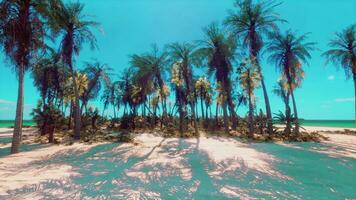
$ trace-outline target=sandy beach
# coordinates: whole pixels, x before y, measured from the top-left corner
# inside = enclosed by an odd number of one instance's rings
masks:
[[[189,167],[189,156],[194,152],[199,152],[206,156],[208,162],[214,166],[205,175],[215,180],[220,180],[227,174],[239,171],[243,173],[253,171],[264,176],[271,177],[286,181],[291,181],[295,179],[277,169],[273,164],[280,162],[280,158],[255,148],[254,144],[243,143],[231,138],[205,137],[190,139],[164,138],[150,134],[140,134],[135,137],[136,144],[129,143],[120,145],[114,144],[109,150],[95,153],[88,162],[103,159],[108,151],[112,156],[108,158],[111,162],[118,161],[126,163],[125,167],[121,168],[127,177],[136,179],[143,183],[150,183],[151,181],[164,179],[164,177],[177,176],[186,181],[192,180],[196,169]],[[48,194],[55,195],[61,194],[65,198],[74,196],[76,200],[80,187],[72,182],[73,177],[86,176],[80,173],[78,166],[74,166],[69,162],[49,162],[61,156],[80,155],[106,144],[90,144],[76,143],[69,146],[61,145],[29,144],[34,146],[16,155],[4,155],[0,157],[0,199],[11,197],[11,199],[44,199]],[[339,128],[315,127],[306,127],[307,132],[319,131],[330,139],[322,142],[330,148],[309,148],[308,151],[320,153],[335,158],[341,158],[356,159],[356,135],[336,134],[332,132],[344,130]],[[217,192],[232,198],[250,199],[248,195],[243,189],[230,185],[222,185]],[[160,194],[150,191],[126,188],[119,191],[120,194],[134,195],[140,199],[144,193],[153,199],[161,199]],[[50,181],[56,181],[63,185],[69,185],[70,189],[59,188],[48,190],[39,188],[41,184]],[[6,128],[0,128],[0,139],[11,142],[12,129]],[[33,128],[26,128],[24,132],[24,143],[31,143],[31,139],[37,130]],[[18,195],[16,191],[37,185],[39,191],[35,190]],[[104,169],[91,172],[91,176],[102,176],[111,172]],[[278,143],[284,147],[297,150],[301,147],[294,143]],[[190,186],[190,193],[198,192],[201,182],[197,182]],[[0,143],[0,151],[9,150],[11,143]],[[147,172],[147,168],[158,166],[167,170],[153,169]],[[140,160],[129,165],[133,159]],[[105,184],[100,181],[95,184]],[[110,184],[121,184],[114,182]]]

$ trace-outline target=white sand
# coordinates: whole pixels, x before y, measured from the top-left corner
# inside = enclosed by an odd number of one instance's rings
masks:
[[[346,129],[354,131],[356,131],[356,129],[354,128],[342,128],[324,127],[319,127],[307,126],[303,127],[308,133],[317,132],[322,135],[327,137],[329,139],[326,141],[321,141],[329,146],[325,147],[327,148],[319,148],[315,147],[308,150],[314,151],[320,153],[326,154],[331,157],[335,157],[340,158],[344,157],[347,158],[352,158],[356,159],[356,135],[351,135],[336,133],[337,132],[342,132]],[[296,144],[285,143],[278,143],[280,144],[287,147],[294,148],[302,148],[295,145]]]
[[[78,175],[72,170],[72,166],[66,164],[46,165],[43,162],[58,154],[64,154],[68,152],[82,151],[86,151],[92,147],[99,144],[91,145],[86,145],[78,143],[70,146],[58,145],[49,145],[45,144],[36,150],[25,152],[21,152],[17,154],[0,157],[0,195],[6,195],[8,190],[16,189],[31,184],[36,184],[48,180],[65,179],[71,176]],[[7,128],[0,128],[0,137],[4,137],[12,135],[12,130]],[[32,128],[28,129],[24,129],[23,134],[28,136],[34,134],[35,129]],[[12,144],[3,144],[0,148],[10,147]]]
[[[330,127],[326,127],[310,126],[304,126],[302,127],[306,130],[304,131],[311,132],[327,132],[344,131],[346,129],[354,131],[356,131],[356,128],[344,128]]]
[[[274,168],[273,163],[280,161],[272,155],[254,149],[252,145],[239,142],[233,139],[213,137],[208,138],[204,136],[198,139],[194,139],[164,138],[150,134],[141,134],[135,138],[138,144],[125,144],[117,146],[110,150],[115,156],[106,159],[119,159],[127,163],[129,159],[138,158],[137,162],[133,162],[132,166],[125,169],[125,174],[130,177],[135,178],[144,183],[170,176],[179,176],[184,180],[191,180],[194,175],[190,165],[189,155],[195,151],[199,151],[209,159],[200,162],[209,162],[213,167],[211,170],[206,168],[204,164],[200,164],[210,178],[219,179],[231,175],[238,170],[242,173],[246,173],[250,170],[256,171],[260,173],[286,180],[292,179]],[[73,151],[84,152],[97,145],[87,145],[78,143],[70,146],[58,145],[44,145],[32,151],[19,153],[19,154],[0,157],[0,195],[10,195],[6,192],[9,190],[19,189],[32,184],[37,184],[49,180],[57,180],[62,182],[62,184],[70,184],[70,177],[79,175],[69,163],[57,164],[46,164],[46,161],[59,154],[73,153]],[[311,149],[311,150],[327,154],[334,157],[345,157],[356,158],[356,136],[321,132],[331,140],[324,142],[334,148],[322,149]],[[249,199],[248,195],[244,195],[245,191],[227,185],[220,188],[220,192],[224,193],[228,196],[234,198]],[[142,188],[142,191],[120,191],[138,197],[145,193],[153,197],[159,198],[159,194],[147,191]],[[337,131],[344,130],[339,128],[317,127],[306,127],[307,131]],[[8,138],[12,136],[12,129],[0,128],[0,138]],[[37,131],[32,128],[23,130],[28,139]],[[32,199],[41,198],[40,194],[31,194],[35,196],[20,196],[18,199],[28,198]],[[190,190],[191,193],[195,192],[201,183],[197,180]],[[68,195],[69,191],[58,190],[48,192]],[[99,152],[89,159],[99,159],[104,152]],[[92,175],[97,176],[107,173],[102,171],[93,171]],[[0,149],[10,147],[10,144],[0,144]],[[261,178],[256,175],[255,180],[259,181]],[[148,171],[147,168],[154,168]]]

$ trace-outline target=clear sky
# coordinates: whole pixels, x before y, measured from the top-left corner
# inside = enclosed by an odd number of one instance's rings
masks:
[[[84,48],[76,62],[77,68],[81,68],[84,62],[94,58],[111,66],[118,75],[123,68],[128,66],[128,55],[148,51],[152,43],[157,43],[160,47],[170,42],[183,41],[194,41],[203,38],[202,28],[214,21],[220,22],[227,16],[227,10],[233,8],[233,0],[81,0],[85,5],[85,12],[94,16],[96,21],[101,23],[104,33],[96,31],[99,49],[91,52],[88,48]],[[292,29],[302,33],[311,32],[310,40],[318,43],[319,50],[313,52],[309,67],[305,65],[306,77],[301,89],[297,89],[296,96],[300,117],[308,119],[352,119],[354,115],[354,98],[353,81],[345,79],[345,75],[342,69],[338,70],[331,64],[325,65],[325,60],[319,55],[327,49],[327,42],[334,37],[334,33],[343,29],[356,21],[356,0],[284,0],[282,5],[275,10],[289,23],[281,25],[281,30]],[[14,119],[17,94],[17,81],[15,75],[4,61],[4,56],[0,52],[0,119]],[[39,98],[39,94],[34,85],[29,72],[25,80],[25,108],[24,119],[31,119],[29,114]],[[271,91],[279,75],[274,66],[262,61],[268,90]],[[283,104],[279,98],[270,92],[271,104],[273,112],[284,109]],[[259,88],[256,92],[258,99],[258,108],[264,108],[262,92]],[[100,101],[96,100],[90,103],[101,108]],[[246,110],[241,108],[240,114],[245,114]]]

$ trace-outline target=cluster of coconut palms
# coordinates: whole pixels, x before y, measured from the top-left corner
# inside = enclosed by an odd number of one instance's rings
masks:
[[[19,81],[18,99],[14,132],[11,153],[18,153],[21,137],[24,96],[24,76],[26,71],[31,71],[35,85],[40,92],[41,100],[38,107],[34,111],[37,118],[46,119],[41,122],[43,133],[49,131],[53,133],[54,125],[58,120],[57,115],[68,116],[68,128],[73,128],[74,138],[80,140],[83,115],[94,112],[87,104],[100,96],[103,106],[102,117],[106,117],[108,108],[113,111],[112,122],[117,120],[124,126],[135,122],[139,116],[153,129],[159,122],[161,128],[173,126],[182,134],[191,127],[197,137],[201,125],[219,127],[221,118],[222,129],[227,133],[244,125],[240,121],[247,121],[248,136],[253,137],[257,127],[264,134],[272,134],[276,131],[273,124],[276,120],[286,125],[284,131],[287,135],[300,133],[297,107],[294,92],[300,87],[304,77],[304,67],[311,58],[310,52],[315,49],[315,43],[308,41],[308,34],[298,34],[290,30],[281,33],[278,26],[285,21],[274,10],[280,4],[273,1],[257,1],[247,0],[237,1],[222,24],[213,23],[203,29],[205,37],[198,41],[166,44],[161,50],[154,44],[149,52],[131,55],[129,66],[120,73],[120,78],[112,74],[112,68],[95,60],[85,64],[84,70],[78,70],[74,61],[85,43],[89,43],[92,48],[96,48],[96,40],[92,31],[99,23],[87,20],[81,3],[64,3],[60,0],[3,0],[0,4],[0,42],[4,53],[15,70]],[[348,75],[353,77],[356,87],[355,24],[341,33],[330,44],[331,49],[324,54],[327,59],[343,67]],[[263,72],[270,69],[263,69],[262,59],[266,59],[269,63],[274,64],[280,73],[280,77],[272,91],[266,84]],[[273,119],[269,99],[269,90],[280,96],[286,110]],[[257,117],[255,90],[262,86],[265,109],[266,113]],[[247,118],[240,117],[237,112],[241,105],[248,105]],[[97,109],[94,117],[98,117]],[[214,116],[211,109],[215,109]]]

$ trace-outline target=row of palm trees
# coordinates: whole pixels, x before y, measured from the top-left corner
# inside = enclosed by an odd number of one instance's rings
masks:
[[[159,120],[162,126],[167,126],[177,114],[179,133],[186,131],[190,121],[196,135],[198,135],[199,105],[201,110],[201,119],[207,121],[212,118],[212,106],[216,109],[215,121],[218,121],[218,112],[222,110],[224,131],[228,134],[230,125],[235,131],[239,125],[240,118],[236,113],[241,104],[247,103],[249,110],[247,119],[249,136],[253,137],[255,126],[256,99],[254,93],[256,88],[262,87],[266,113],[265,132],[273,135],[273,122],[268,91],[262,71],[262,51],[267,55],[267,61],[276,65],[280,73],[280,79],[272,91],[282,98],[286,110],[280,119],[286,124],[285,134],[299,133],[298,113],[294,91],[301,86],[304,76],[303,64],[307,64],[311,57],[310,52],[315,49],[315,43],[308,41],[307,34],[300,35],[290,30],[283,33],[279,32],[278,24],[286,22],[274,10],[280,4],[273,1],[262,1],[242,0],[236,2],[235,9],[230,11],[223,24],[213,23],[203,29],[205,37],[201,41],[168,44],[161,50],[154,44],[150,52],[130,56],[130,66],[124,70],[118,81],[112,81],[111,68],[96,61],[85,63],[85,69],[81,71],[75,69],[75,57],[78,56],[84,43],[89,43],[92,48],[96,48],[96,40],[91,28],[98,27],[98,23],[87,20],[83,12],[83,3],[64,3],[59,0],[3,0],[0,4],[0,43],[6,56],[15,70],[19,81],[18,97],[14,132],[11,153],[17,153],[21,142],[22,128],[24,77],[26,70],[31,69],[35,85],[40,91],[43,110],[53,107],[60,109],[65,114],[65,107],[70,106],[69,120],[74,119],[74,139],[80,139],[81,122],[82,114],[87,111],[88,102],[98,97],[103,88],[101,99],[104,105],[103,114],[111,106],[116,119],[123,106],[123,116],[137,116],[140,108],[143,116],[150,116],[154,127]],[[353,76],[356,88],[355,24],[336,36],[338,37],[329,44],[332,49],[323,54],[327,59],[344,68],[347,74]],[[195,68],[208,68],[207,76],[194,76]],[[58,50],[50,48],[48,44],[49,39],[58,45]],[[292,99],[293,115],[289,104]],[[174,104],[169,103],[174,98]],[[240,91],[236,89],[239,84]]]
[[[73,60],[75,55],[79,55],[83,43],[89,42],[94,49],[95,45],[95,37],[89,28],[99,25],[95,22],[87,21],[83,12],[83,5],[79,3],[73,3],[65,4],[59,0],[4,0],[0,2],[0,37],[1,45],[5,54],[15,70],[19,80],[18,98],[17,102],[15,126],[12,143],[11,153],[18,153],[22,134],[22,127],[24,96],[24,76],[26,71],[34,67],[40,57],[47,51],[47,46],[46,41],[51,40],[56,41],[60,41],[59,52],[60,58],[63,63],[69,70],[69,74],[73,80],[73,88],[75,96],[73,104],[75,120],[74,121],[75,126],[74,133],[76,139],[80,139],[80,119],[79,96]]]

